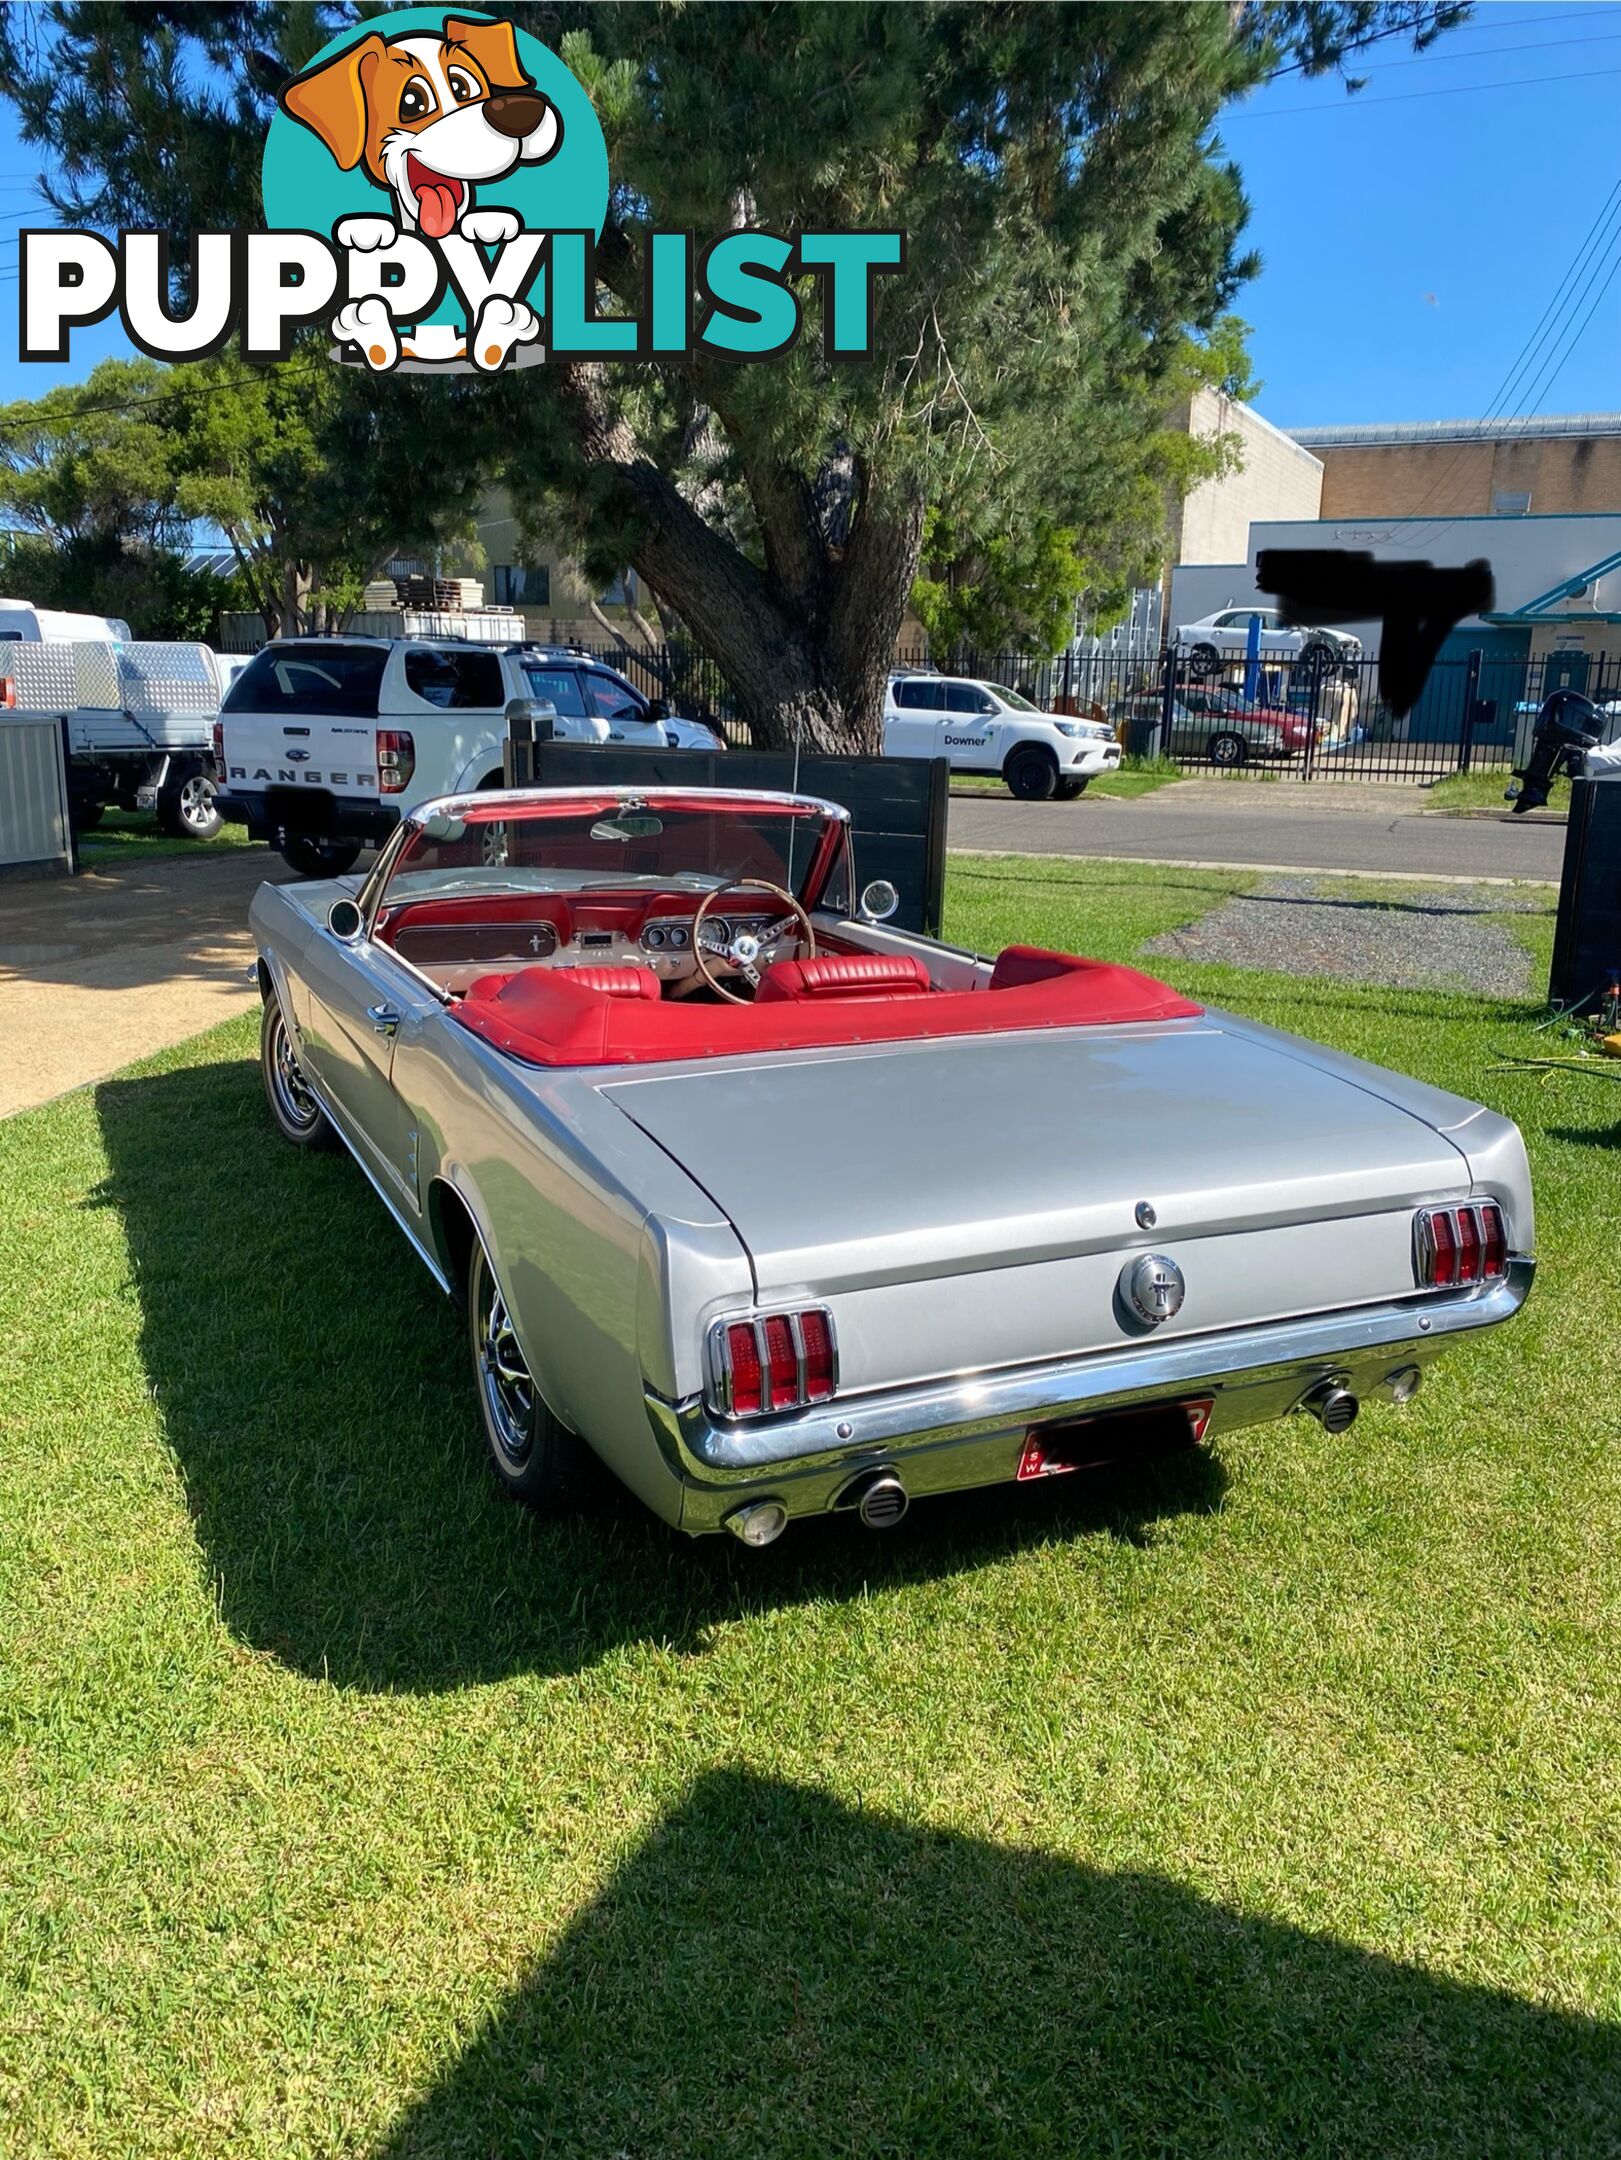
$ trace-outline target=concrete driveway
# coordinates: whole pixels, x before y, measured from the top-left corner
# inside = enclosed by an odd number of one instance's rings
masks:
[[[254,951],[246,923],[249,903],[260,882],[290,877],[279,857],[264,848],[198,852],[89,870],[77,878],[0,882],[0,1117],[107,1076],[127,1064],[258,1004],[257,992],[245,978]]]
[[[1180,864],[1469,879],[1559,880],[1565,837],[1563,821],[1424,815],[1415,789],[1220,781],[1178,783],[1130,802],[1088,795],[1073,803],[1020,803],[1005,795],[952,796],[948,816],[948,843],[954,849],[1122,858]]]

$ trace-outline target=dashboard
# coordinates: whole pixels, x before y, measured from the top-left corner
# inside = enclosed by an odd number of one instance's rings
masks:
[[[573,965],[643,966],[678,990],[703,979],[692,941],[696,901],[664,894],[649,900],[623,898],[580,900],[562,896],[410,902],[399,908],[377,932],[405,960],[450,990],[463,989],[481,973],[546,964],[564,970]],[[762,933],[785,920],[785,909],[712,910],[705,920],[705,946],[721,945],[746,932],[761,940],[758,967],[795,954],[801,941],[797,920],[789,916],[780,935],[766,943]],[[739,973],[720,953],[705,952],[711,969],[723,981]]]

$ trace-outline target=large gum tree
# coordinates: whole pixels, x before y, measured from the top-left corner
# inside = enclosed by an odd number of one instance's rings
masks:
[[[607,132],[615,189],[598,262],[606,311],[639,305],[647,231],[899,227],[909,236],[905,270],[881,282],[874,358],[835,366],[822,359],[814,284],[803,288],[807,335],[781,362],[556,362],[493,383],[431,385],[467,452],[540,530],[573,546],[593,571],[633,566],[661,609],[719,664],[759,742],[876,748],[885,671],[918,568],[930,504],[973,538],[1064,527],[1102,575],[1128,573],[1147,551],[1164,487],[1179,476],[1162,415],[1202,368],[1206,344],[1254,261],[1240,253],[1246,201],[1215,128],[1222,107],[1277,72],[1343,70],[1365,46],[1395,36],[1423,46],[1467,11],[1435,0],[1238,0],[1096,4],[685,4],[609,4],[502,9],[561,51],[592,92]],[[366,11],[251,0],[245,5],[8,8],[0,41],[0,88],[53,163],[52,198],[73,222],[156,225],[176,235],[256,217],[259,149],[276,88],[332,31]],[[410,399],[420,426],[423,385],[377,384],[374,399]]]

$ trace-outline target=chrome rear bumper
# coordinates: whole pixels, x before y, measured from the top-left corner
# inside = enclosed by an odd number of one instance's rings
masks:
[[[728,1514],[755,1497],[774,1496],[792,1516],[826,1512],[853,1478],[878,1466],[895,1466],[913,1497],[1011,1480],[1029,1427],[1191,1396],[1214,1398],[1206,1438],[1285,1415],[1327,1381],[1363,1398],[1377,1396],[1403,1367],[1425,1367],[1454,1336],[1512,1318],[1530,1291],[1535,1261],[1516,1255],[1503,1282],[1469,1292],[1431,1292],[1370,1307],[1003,1371],[957,1377],[941,1383],[848,1398],[757,1424],[717,1420],[698,1399],[675,1404],[648,1393],[648,1415],[666,1461],[684,1487],[680,1526],[695,1534],[719,1528]]]

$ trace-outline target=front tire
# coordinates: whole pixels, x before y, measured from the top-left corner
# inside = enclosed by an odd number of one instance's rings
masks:
[[[1026,748],[1013,752],[1004,769],[1004,777],[1011,794],[1017,799],[1029,801],[1050,800],[1058,787],[1059,773],[1056,759],[1050,752],[1037,748]]]
[[[492,1471],[502,1490],[511,1498],[542,1516],[568,1512],[578,1504],[584,1468],[585,1444],[548,1410],[532,1377],[512,1327],[506,1304],[481,1242],[474,1240],[468,1277],[468,1317],[475,1385]]]
[[[216,837],[224,825],[215,804],[216,786],[212,778],[197,765],[179,769],[159,793],[156,804],[156,816],[160,830],[170,837],[207,841]]]
[[[301,1072],[290,1032],[274,992],[265,1000],[261,1029],[261,1074],[272,1117],[280,1136],[293,1146],[308,1149],[330,1147],[335,1139],[332,1127]]]
[[[1055,799],[1062,801],[1072,801],[1078,799],[1086,791],[1090,775],[1077,778],[1061,779],[1055,788]]]
[[[1193,646],[1188,656],[1189,671],[1195,678],[1204,679],[1217,674],[1221,664],[1221,657],[1217,648],[1208,642]]]
[[[1248,745],[1242,736],[1231,732],[1221,732],[1212,736],[1207,743],[1207,753],[1212,763],[1227,769],[1234,769],[1245,764],[1248,759]]]
[[[298,875],[313,879],[336,878],[352,868],[361,853],[361,843],[313,838],[306,835],[288,835],[277,849],[285,863]]]

